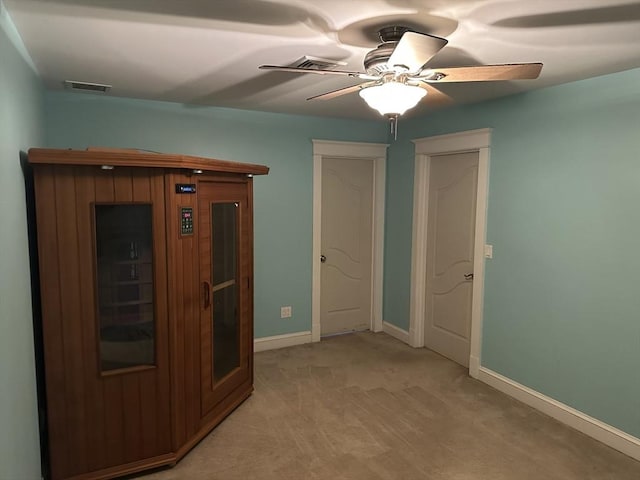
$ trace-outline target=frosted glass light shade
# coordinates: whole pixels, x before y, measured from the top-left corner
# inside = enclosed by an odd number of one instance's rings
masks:
[[[393,114],[401,115],[409,109],[414,107],[426,94],[426,90],[417,86],[408,85],[396,82],[389,82],[381,85],[369,87],[360,90],[359,94],[371,108],[378,110],[382,115]]]

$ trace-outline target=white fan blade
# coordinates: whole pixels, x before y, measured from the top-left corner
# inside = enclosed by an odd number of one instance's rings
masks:
[[[448,43],[447,40],[439,37],[413,32],[405,32],[387,62],[389,66],[405,68],[409,72],[419,72],[424,65]]]

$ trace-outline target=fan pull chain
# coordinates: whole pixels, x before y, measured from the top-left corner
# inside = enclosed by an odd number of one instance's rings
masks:
[[[394,140],[397,140],[398,122],[398,115],[396,114],[394,115],[389,115],[390,127],[390,133],[394,136]]]

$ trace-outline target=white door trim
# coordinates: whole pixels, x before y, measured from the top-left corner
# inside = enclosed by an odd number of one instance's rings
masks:
[[[426,250],[429,191],[428,193],[430,160],[432,156],[453,153],[472,152],[477,151],[479,155],[474,248],[474,274],[472,300],[472,309],[469,370],[472,377],[477,378],[480,365],[484,279],[484,247],[486,239],[486,227],[489,161],[491,129],[480,129],[470,131],[417,139],[413,141],[415,145],[415,161],[411,276],[409,344],[414,347],[424,346],[426,288]]]
[[[313,144],[313,235],[312,258],[312,341],[316,342],[320,340],[321,327],[320,322],[320,298],[321,276],[320,260],[321,250],[321,235],[322,165],[323,157],[351,159],[371,159],[374,163],[373,207],[372,278],[372,313],[371,330],[377,332],[382,330],[383,267],[384,249],[384,228],[386,169],[386,153],[388,144],[312,140]]]

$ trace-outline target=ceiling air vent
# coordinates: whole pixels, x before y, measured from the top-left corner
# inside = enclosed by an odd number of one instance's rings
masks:
[[[92,83],[67,80],[63,82],[66,88],[70,90],[98,93],[105,93],[109,91],[112,87],[111,85]]]
[[[316,57],[308,56],[304,56],[298,60],[294,62],[290,65],[291,67],[308,69],[312,70],[323,69],[329,69],[334,68],[338,66],[343,66],[347,63],[328,59],[324,59]]]

